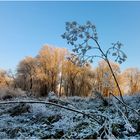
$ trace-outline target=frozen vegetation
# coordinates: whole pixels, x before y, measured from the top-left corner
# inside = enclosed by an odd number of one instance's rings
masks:
[[[59,98],[52,95],[46,98],[23,97],[15,97],[8,100],[8,99],[3,102],[13,101],[39,101],[52,102],[74,110],[78,110],[87,114],[89,114],[95,119],[93,119],[87,115],[83,115],[66,109],[51,105],[38,103],[24,103],[4,104],[0,104],[0,139],[7,138],[13,139],[26,138],[37,138],[46,139],[50,138],[67,139],[89,139],[112,138],[121,138],[126,139],[130,138],[139,139],[140,137],[140,116],[130,109],[128,109],[128,118],[124,114],[125,110],[124,106],[115,99],[113,97],[106,100],[110,103],[108,105],[104,104],[103,99],[96,97],[90,97],[85,98],[79,97],[63,97]],[[138,111],[139,111],[140,107],[140,95],[138,94],[133,96],[125,96],[124,99],[127,104],[131,107]],[[99,122],[95,121],[98,120]]]

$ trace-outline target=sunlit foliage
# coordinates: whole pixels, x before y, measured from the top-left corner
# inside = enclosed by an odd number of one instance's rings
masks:
[[[140,92],[140,70],[137,68],[129,68],[127,69],[123,72],[121,78],[122,76],[121,82],[122,80],[122,86],[124,89],[125,93],[134,94]]]
[[[11,81],[10,77],[9,77],[7,72],[6,71],[1,69],[0,72],[0,88],[9,87],[12,81]]]
[[[95,87],[97,88],[94,88],[105,96],[109,96],[109,92],[111,92],[115,94],[116,95],[118,95],[118,90],[115,83],[111,73],[108,66],[105,62],[106,61],[100,61],[98,65],[95,70],[96,83]],[[115,63],[111,62],[110,63],[111,65],[115,75],[119,81],[120,70],[119,65]]]

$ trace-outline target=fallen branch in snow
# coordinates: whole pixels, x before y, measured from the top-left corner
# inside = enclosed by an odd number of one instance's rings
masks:
[[[100,134],[99,138],[102,139],[116,139],[116,138],[112,133],[112,127],[111,129],[112,124],[110,120],[109,118],[109,120],[105,120],[105,121],[102,125],[98,131],[99,135]]]
[[[101,125],[103,124],[94,117],[89,114],[82,112],[78,110],[72,109],[74,108],[69,108],[65,106],[60,105],[55,103],[42,101],[34,101],[28,100],[30,101],[25,100],[27,101],[4,101],[0,102],[0,104],[13,104],[17,103],[15,104],[20,103],[27,103],[32,104],[36,103],[45,104],[56,106],[67,110],[81,114],[86,116],[92,119]]]
[[[123,102],[117,97],[111,93],[110,94],[121,103],[126,107],[132,110],[138,115],[140,116],[140,113],[136,110],[127,105],[125,102]]]
[[[122,115],[123,119],[125,123],[125,126],[126,130],[133,133],[137,131],[134,129],[129,121],[125,115],[122,111],[116,104],[114,101],[113,103],[115,106],[117,111],[118,110]]]

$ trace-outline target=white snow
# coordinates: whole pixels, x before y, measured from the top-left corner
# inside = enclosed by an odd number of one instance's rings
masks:
[[[40,104],[34,103],[36,104],[28,104],[30,107],[29,112],[24,113],[20,115],[15,116],[11,116],[9,112],[7,112],[8,109],[16,106],[15,104],[7,105],[0,105],[0,138],[56,138],[56,137],[67,139],[67,138],[74,139],[94,138],[94,137],[99,138],[99,133],[103,133],[107,129],[113,132],[113,135],[108,135],[109,138],[114,138],[114,134],[117,139],[123,138],[136,139],[140,138],[140,130],[137,132],[138,125],[138,121],[140,125],[140,117],[131,110],[129,108],[129,113],[128,120],[124,120],[124,118],[118,110],[113,103],[114,102],[123,113],[124,111],[124,106],[114,99],[111,99],[109,106],[103,106],[101,99],[91,97],[93,98],[86,97],[88,98],[76,97],[69,97],[67,98],[60,98],[58,99],[62,101],[67,102],[64,106],[78,110],[86,113],[91,115],[102,123],[107,128],[101,129],[103,125],[98,124],[95,120],[74,112],[58,107],[50,105]],[[124,99],[126,103],[135,109],[140,109],[140,94],[132,96],[125,96]],[[58,97],[51,94],[49,98],[54,97],[57,101]],[[18,98],[13,99],[15,100],[22,101],[22,97]],[[45,98],[40,100],[49,101]],[[59,137],[59,132],[62,136]],[[38,100],[33,98],[32,98],[32,100]],[[28,98],[25,100],[31,100]],[[103,132],[99,132],[99,130],[102,131]],[[96,137],[96,132],[98,136]],[[106,124],[103,122],[106,121]]]

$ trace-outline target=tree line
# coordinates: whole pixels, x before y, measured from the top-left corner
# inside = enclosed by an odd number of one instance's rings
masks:
[[[36,57],[27,57],[20,61],[17,67],[16,74],[9,71],[0,70],[0,88],[11,88],[15,89],[19,88],[25,91],[29,94],[37,96],[47,96],[50,91],[54,92],[59,96],[89,96],[93,94],[95,90],[101,93],[105,96],[109,96],[109,92],[115,93],[113,94],[118,96],[118,90],[108,66],[104,61],[100,61],[96,67],[89,64],[85,64],[84,66],[80,67],[74,62],[78,62],[80,63],[78,58],[70,54],[67,49],[63,48],[56,48],[52,46],[47,45],[42,47]],[[115,75],[120,85],[121,89],[123,93],[134,94],[140,91],[140,70],[136,68],[129,68],[121,72],[120,68],[118,64],[113,62],[110,62]]]

